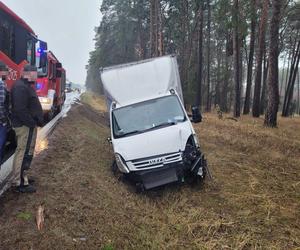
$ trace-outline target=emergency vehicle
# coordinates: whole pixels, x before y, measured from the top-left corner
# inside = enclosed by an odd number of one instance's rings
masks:
[[[47,58],[46,62],[44,66],[38,69],[38,77],[36,85],[36,91],[42,106],[45,116],[45,120],[51,120],[54,116],[60,112],[64,103],[66,97],[65,93],[66,81],[66,72],[62,65],[59,61],[50,50],[47,54]],[[38,52],[37,58],[40,56]]]
[[[39,41],[36,35],[29,25],[5,5],[0,0],[0,60],[4,62],[9,68],[9,74],[5,82],[9,91],[12,88],[13,82],[20,78],[24,65],[28,64],[35,66],[44,67],[47,57],[47,53],[41,53],[38,62],[36,59],[36,51],[38,50],[47,51],[47,45],[45,42]],[[10,130],[8,134],[3,160],[0,163],[0,196],[8,187],[8,181],[12,173],[14,155],[17,144],[14,131]]]
[[[9,74],[6,80],[7,85],[9,90],[10,90],[14,81],[20,78],[21,72],[25,64],[30,64],[34,66],[37,64],[36,57],[36,52],[39,45],[43,51],[47,50],[47,44],[39,40],[32,29],[19,17],[16,14],[0,1],[0,60],[4,62],[8,66],[9,70]],[[41,52],[38,64],[39,67],[43,67],[46,61],[46,54]]]

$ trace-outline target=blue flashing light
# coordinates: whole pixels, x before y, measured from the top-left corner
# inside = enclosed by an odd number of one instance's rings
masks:
[[[38,47],[37,52],[41,54],[45,52],[46,51],[41,48],[39,48]]]
[[[42,88],[43,84],[41,83],[36,83],[36,90],[40,90]]]

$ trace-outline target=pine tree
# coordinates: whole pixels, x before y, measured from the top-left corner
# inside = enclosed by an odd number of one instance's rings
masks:
[[[272,0],[272,6],[273,11],[272,16],[270,30],[270,41],[269,56],[268,91],[268,102],[267,109],[265,117],[265,121],[264,124],[269,127],[277,127],[277,115],[279,103],[279,98],[278,75],[278,68],[279,46],[279,30],[281,13],[282,5],[282,0]]]

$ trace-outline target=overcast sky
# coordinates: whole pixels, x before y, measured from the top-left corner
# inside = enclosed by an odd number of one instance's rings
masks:
[[[89,53],[94,47],[94,28],[100,24],[101,16],[100,10],[101,0],[0,0],[28,23],[41,40],[48,42],[48,49],[52,51],[61,62],[67,71],[67,78],[71,81],[78,83],[84,84],[86,75],[85,65],[86,65],[89,57]]]

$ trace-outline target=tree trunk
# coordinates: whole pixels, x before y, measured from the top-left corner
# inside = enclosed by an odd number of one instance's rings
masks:
[[[282,92],[284,84],[283,84],[285,72],[286,60],[287,55],[286,54],[284,58],[283,69],[281,73],[281,78],[279,86],[280,86],[280,90],[279,95],[281,100],[281,98]]]
[[[211,35],[211,11],[210,0],[207,0],[208,15],[207,32],[208,32],[207,36],[207,98],[206,111],[209,112],[211,111],[211,105],[210,88],[210,57]]]
[[[221,50],[219,41],[218,40],[217,49],[217,75],[215,91],[215,103],[214,101],[215,106],[218,105],[221,107],[221,100],[220,95],[221,97],[220,85],[221,63]]]
[[[229,57],[226,52],[225,55],[225,72],[223,81],[223,85],[221,97],[221,110],[225,112],[227,112],[229,111],[228,98],[228,93],[230,78],[231,71],[230,66]],[[226,51],[231,45],[231,40],[230,35],[231,34],[227,33],[226,38]]]
[[[244,41],[243,43],[244,39],[245,38],[241,38],[240,41],[239,46],[240,44],[240,51],[239,49],[240,53],[239,59],[240,61],[239,65],[240,71],[239,75],[240,81],[240,110],[242,110],[243,103],[241,101],[242,96],[241,96],[243,92],[243,88],[244,72]]]
[[[264,58],[264,63],[263,80],[263,86],[262,90],[260,110],[260,114],[263,115],[265,111],[267,103],[266,101],[267,83],[268,66],[268,64],[267,57],[265,53]]]
[[[157,26],[156,10],[155,5],[156,7],[156,0],[151,0],[150,3],[150,55],[151,57],[155,57],[158,55],[157,48],[156,40],[157,40],[156,26]]]
[[[298,103],[297,108],[298,106],[297,112],[300,116],[300,72],[298,72],[298,78],[297,76],[298,80]]]
[[[257,61],[257,65],[255,83],[253,105],[252,111],[253,117],[259,117],[260,113],[260,104],[261,90],[262,70],[262,64],[263,56],[265,48],[265,36],[267,23],[268,13],[268,8],[269,0],[264,0],[263,6],[263,10],[261,15],[259,41],[258,48]]]
[[[164,54],[164,46],[163,29],[163,19],[161,7],[160,1],[156,1],[157,14],[158,18],[158,25],[157,36],[158,42],[158,54],[159,56],[163,56]]]
[[[282,4],[282,0],[272,0],[272,7],[273,11],[272,15],[270,31],[270,41],[269,56],[269,60],[268,85],[268,102],[267,109],[265,117],[265,123],[264,121],[265,126],[272,127],[277,127],[277,115],[279,103],[279,97],[278,74],[278,68],[279,46],[279,32],[281,12]]]
[[[143,9],[143,5],[138,1],[136,1],[135,4],[135,8],[139,9],[138,10],[137,16],[138,20],[137,31],[137,44],[136,53],[139,59],[141,60],[146,59],[146,46],[145,32],[143,28],[142,21],[142,17],[141,13]]]
[[[252,85],[253,65],[254,54],[255,42],[256,26],[257,20],[256,22],[257,17],[256,12],[256,6],[257,8],[256,0],[252,0],[251,3],[251,16],[252,14],[251,21],[251,26],[250,45],[250,49],[248,61],[247,80],[246,94],[245,99],[244,109],[243,114],[249,114],[250,110],[250,98]]]
[[[234,30],[233,35],[233,50],[234,56],[233,54],[234,60],[234,75],[235,91],[234,112],[234,117],[240,117],[240,96],[241,92],[240,73],[240,48],[239,27],[239,0],[234,0],[233,11]]]
[[[192,36],[193,35],[188,32],[189,28],[189,17],[188,19],[189,13],[188,2],[186,1],[182,1],[180,6],[180,11],[182,14],[180,17],[180,31],[181,35],[180,39],[179,54],[180,74],[182,82],[183,92],[184,94],[188,92],[188,71],[189,61],[191,56],[192,44]],[[195,19],[197,21],[198,19],[198,15]]]
[[[295,45],[294,45],[293,49],[290,51],[288,59],[288,65],[286,73],[284,89],[284,96],[287,90],[289,75],[290,68],[291,66],[291,62],[293,57],[293,53]]]
[[[150,51],[151,57],[153,57],[162,56],[164,52],[163,50],[163,46],[162,19],[162,15],[160,1],[158,0],[151,0],[150,5]]]
[[[289,80],[287,90],[285,96],[284,104],[283,109],[282,116],[284,117],[288,117],[290,114],[290,104],[293,98],[293,95],[296,78],[298,71],[299,62],[300,58],[300,42],[299,40],[296,51],[293,58],[291,67]]]
[[[198,41],[198,56],[197,75],[197,83],[196,102],[196,106],[200,107],[201,110],[202,102],[202,91],[203,71],[203,1],[200,1],[202,2],[197,4],[201,5],[199,7],[199,14]]]

